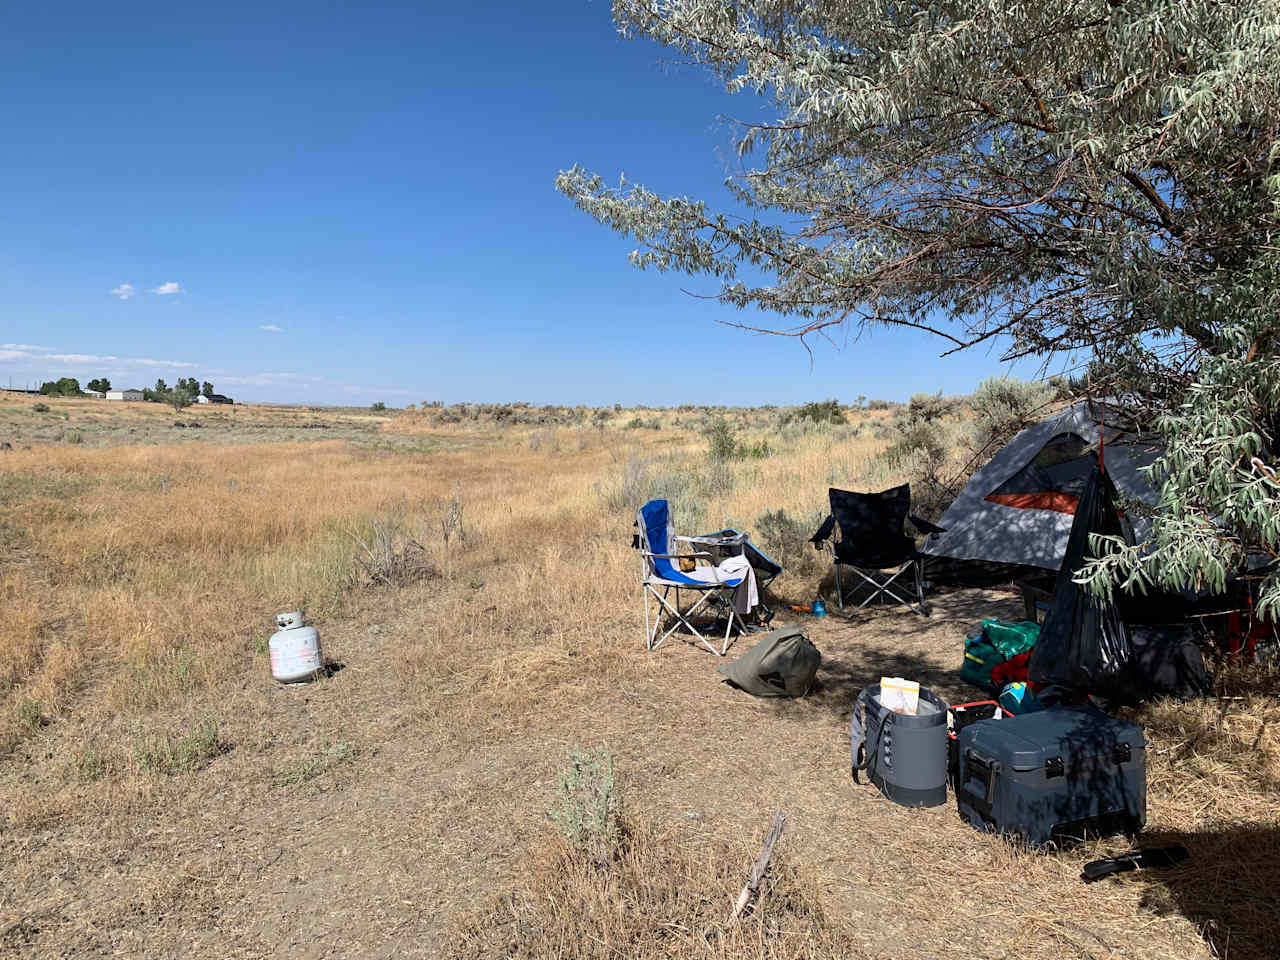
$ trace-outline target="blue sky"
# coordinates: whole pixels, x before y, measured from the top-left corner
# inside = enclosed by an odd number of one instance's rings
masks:
[[[879,331],[836,347],[818,342],[813,358],[793,339],[749,334],[720,324],[750,316],[682,292],[715,293],[710,279],[635,271],[625,259],[633,244],[582,214],[552,188],[556,172],[577,162],[613,180],[621,172],[653,189],[721,202],[731,133],[718,116],[759,117],[762,104],[723,93],[709,73],[669,62],[677,55],[649,43],[618,39],[605,2],[507,3],[472,9],[424,4],[122,4],[55,3],[7,8],[0,40],[0,101],[6,126],[0,166],[5,228],[0,248],[0,383],[108,375],[115,386],[141,386],[194,374],[239,399],[333,403],[526,400],[539,403],[789,403],[827,397],[900,399],[922,390],[966,391],[1000,366],[990,350],[939,360],[944,344],[912,331]]]

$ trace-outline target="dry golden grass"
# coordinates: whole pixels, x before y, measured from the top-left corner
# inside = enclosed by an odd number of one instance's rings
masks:
[[[812,627],[826,660],[820,691],[798,704],[758,704],[717,685],[710,657],[677,643],[649,655],[640,641],[637,555],[628,549],[634,508],[656,488],[668,489],[695,532],[731,525],[754,531],[763,512],[784,509],[799,527],[822,516],[827,485],[880,489],[900,479],[878,456],[889,441],[886,412],[863,413],[838,429],[779,428],[773,413],[728,411],[728,421],[748,445],[768,441],[772,457],[710,463],[700,411],[640,411],[661,428],[628,428],[632,411],[587,424],[436,423],[431,415],[239,408],[195,439],[155,405],[53,400],[51,410],[105,419],[78,444],[23,435],[0,458],[0,890],[0,944],[33,955],[272,955],[321,938],[338,954],[379,946],[400,955],[538,955],[550,938],[595,928],[643,950],[734,956],[808,955],[1113,957],[1276,956],[1267,933],[1277,885],[1269,870],[1279,829],[1275,693],[1230,687],[1242,699],[1149,707],[1152,836],[1188,843],[1194,859],[1174,872],[1084,888],[1076,879],[1081,861],[1115,842],[1056,857],[1020,852],[959,825],[952,810],[904,811],[848,785],[847,708],[858,687],[888,669],[921,677],[952,697],[972,697],[954,676],[962,634],[1006,601],[983,593],[941,597],[927,623],[894,611]],[[633,831],[610,871],[591,870],[545,833],[548,787],[567,745],[609,743],[618,756]],[[759,832],[777,806],[793,812],[779,912],[713,943],[697,932],[726,910],[754,856]],[[282,689],[268,678],[264,645],[276,611],[306,606],[340,672],[315,685]],[[357,558],[377,526],[420,544],[433,575],[372,588]],[[810,600],[821,573],[805,553],[777,584],[782,600]],[[0,430],[28,421],[8,399],[0,403]],[[901,894],[901,859],[926,866]],[[851,942],[832,917],[852,918],[859,935]]]
[[[716,838],[680,825],[660,826],[650,818],[639,817],[626,824],[617,843],[602,852],[588,846],[574,847],[558,834],[544,832],[526,864],[521,886],[494,897],[485,907],[461,918],[444,953],[460,959],[560,957],[569,960],[593,958],[713,958],[717,960],[809,960],[864,957],[844,926],[823,912],[819,885],[790,862],[783,842],[771,863],[768,879],[742,919],[730,923],[728,892],[741,886],[743,869],[758,853],[745,838]]]
[[[128,715],[192,695],[257,655],[274,610],[303,606],[320,618],[337,613],[376,523],[394,520],[427,549],[426,560],[452,579],[463,570],[482,583],[495,565],[510,567],[486,586],[486,597],[501,610],[520,610],[530,623],[552,623],[566,599],[587,618],[610,617],[633,586],[634,557],[620,552],[635,505],[622,487],[626,464],[644,463],[679,476],[705,469],[699,436],[688,431],[577,427],[476,433],[465,426],[431,432],[465,449],[410,454],[358,448],[346,442],[91,447],[48,445],[10,451],[0,463],[0,523],[12,556],[28,560],[3,567],[7,628],[0,642],[0,746],[11,747],[24,734],[14,705],[34,700],[50,718],[66,710],[72,689],[91,688],[78,707]],[[817,433],[797,438],[787,456],[724,466],[702,499],[706,514],[750,526],[761,512],[778,506],[812,514],[807,478],[844,482],[875,470],[875,439]],[[126,423],[170,416],[154,404],[113,404]],[[294,410],[239,408],[234,416],[289,422]],[[441,524],[448,510],[461,508],[461,528],[448,544]],[[101,410],[104,400],[54,400],[71,409]],[[399,435],[413,435],[420,419],[408,414],[394,426]],[[590,579],[570,575],[577,567],[593,570]]]

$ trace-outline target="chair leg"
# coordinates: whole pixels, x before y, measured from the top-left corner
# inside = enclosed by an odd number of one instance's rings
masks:
[[[833,559],[833,566],[835,583],[836,587],[837,603],[840,612],[843,616],[845,613],[844,602],[839,570],[839,561]]]
[[[913,559],[882,582],[864,572],[856,566],[850,568],[872,588],[869,596],[861,603],[855,608],[860,611],[882,595],[886,595],[898,603],[923,616],[925,612],[923,601],[923,582],[919,562]],[[897,584],[898,578],[908,574],[912,575],[914,582],[914,590],[905,583]],[[900,594],[897,589],[903,589],[907,595]],[[916,599],[911,599],[913,593]]]
[[[642,585],[642,592],[644,605],[645,625],[646,649],[653,650],[652,644],[654,633],[650,628],[650,613],[649,590],[648,585]]]

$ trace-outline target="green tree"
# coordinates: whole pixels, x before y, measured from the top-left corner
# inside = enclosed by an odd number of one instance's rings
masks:
[[[207,398],[212,396],[215,392],[212,383],[208,381],[204,381],[201,388],[201,394]]]
[[[87,389],[97,392],[104,393],[111,390],[111,384],[108,378],[96,378],[88,382]]]
[[[169,388],[165,380],[158,378],[153,389],[154,393],[163,395],[169,393]]]
[[[179,378],[172,391],[181,393],[192,400],[200,393],[200,384],[197,378]]]
[[[41,384],[40,393],[47,396],[58,396],[69,397],[80,396],[82,392],[77,378],[63,377],[56,381],[47,381]]]
[[[761,93],[770,115],[740,127],[736,146],[745,166],[727,182],[745,218],[715,211],[700,199],[662,196],[622,179],[615,188],[578,166],[560,173],[556,186],[598,221],[636,240],[636,266],[710,276],[723,304],[764,309],[784,318],[770,332],[804,336],[837,324],[909,326],[933,331],[950,351],[992,340],[1007,358],[1089,351],[1109,375],[1090,389],[1122,392],[1155,414],[1167,448],[1153,475],[1162,488],[1152,552],[1116,551],[1094,568],[1089,581],[1100,591],[1155,582],[1170,586],[1219,583],[1251,552],[1280,553],[1280,487],[1274,479],[1280,419],[1274,376],[1280,350],[1280,230],[1280,30],[1280,0],[1235,4],[1188,0],[1046,0],[887,4],[872,0],[660,0],[614,0],[614,17],[623,36],[646,35],[715,72],[729,92]],[[1264,582],[1264,607],[1280,610],[1280,573]]]
[[[191,405],[194,397],[185,390],[176,387],[157,397],[164,402],[169,404],[175,411],[179,411]]]

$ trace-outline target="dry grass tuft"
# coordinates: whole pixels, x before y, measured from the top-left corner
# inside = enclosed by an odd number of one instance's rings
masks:
[[[852,958],[863,956],[843,929],[823,912],[817,886],[785,858],[785,839],[770,868],[772,879],[752,911],[732,927],[727,922],[732,905],[759,850],[748,841],[716,838],[687,825],[663,825],[642,817],[622,821],[617,843],[603,856],[549,831],[539,838],[524,869],[525,881],[460,921],[446,955],[458,958],[617,958],[687,958],[737,960],[772,958]]]
[[[355,569],[351,577],[351,586],[375,586],[398,587],[421,582],[438,577],[440,573],[418,533],[412,529],[405,516],[405,509],[401,506],[389,510],[384,516],[370,518],[364,530],[350,530],[349,534],[355,546],[353,561]]]

